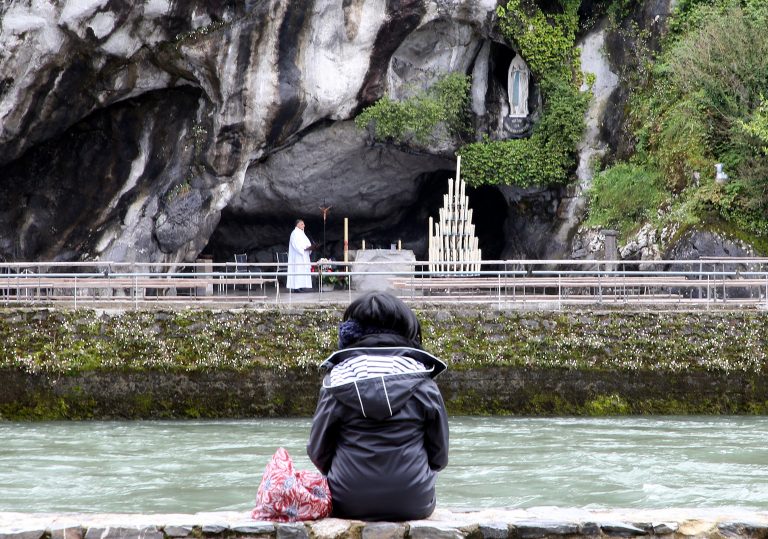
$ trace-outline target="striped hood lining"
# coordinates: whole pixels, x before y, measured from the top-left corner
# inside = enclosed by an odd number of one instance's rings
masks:
[[[423,350],[409,347],[396,346],[392,347],[379,347],[349,348],[340,350],[333,353],[319,365],[322,370],[333,372],[339,366],[350,359],[367,355],[371,358],[379,358],[391,362],[393,358],[400,358],[407,362],[414,361],[418,366],[418,370],[406,372],[414,372],[427,373],[430,378],[435,378],[447,368],[446,364],[436,357]],[[388,374],[399,374],[395,372]]]
[[[388,356],[362,354],[345,360],[333,367],[324,383],[324,387],[334,387],[375,377],[381,377],[393,375],[421,373],[428,374],[433,370],[428,368],[422,363],[409,357],[396,355],[386,355]]]

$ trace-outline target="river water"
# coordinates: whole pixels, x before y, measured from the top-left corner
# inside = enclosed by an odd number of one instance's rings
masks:
[[[594,508],[735,507],[755,510],[768,508],[768,417],[661,417],[549,418],[451,417],[450,465],[438,479],[438,505],[453,508],[526,507],[547,505]],[[304,451],[310,423],[308,419],[257,420],[0,423],[0,511],[51,512],[184,512],[250,509],[266,462],[279,445],[289,450],[299,468],[313,468]]]

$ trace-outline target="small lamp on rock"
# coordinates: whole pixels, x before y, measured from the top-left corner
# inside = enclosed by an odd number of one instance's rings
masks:
[[[723,170],[723,165],[724,164],[720,163],[715,164],[716,174],[715,179],[716,183],[721,184],[726,184],[729,178],[727,174]]]

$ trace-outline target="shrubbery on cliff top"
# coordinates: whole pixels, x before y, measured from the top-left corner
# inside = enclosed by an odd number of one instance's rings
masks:
[[[661,175],[656,170],[649,170],[641,166],[623,163],[615,166],[595,176],[589,198],[590,213],[587,225],[605,226],[617,229],[624,236],[640,223],[654,220],[658,209],[665,201],[668,195],[664,190]]]
[[[662,175],[669,199],[674,200],[666,219],[690,223],[723,221],[755,244],[768,236],[768,160],[766,156],[768,137],[768,110],[764,99],[768,86],[768,34],[764,30],[768,25],[768,3],[763,0],[682,0],[670,22],[670,31],[659,54],[644,59],[652,68],[631,99],[629,108],[637,143],[635,160],[646,170],[657,170]],[[725,186],[714,183],[715,163],[723,163],[730,180]],[[608,185],[597,180],[592,189],[592,199],[600,199]],[[598,224],[600,220],[600,208],[590,209],[590,220]],[[619,173],[607,177],[621,177]]]

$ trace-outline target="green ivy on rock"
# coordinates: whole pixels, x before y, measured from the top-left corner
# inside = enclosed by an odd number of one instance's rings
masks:
[[[467,107],[469,100],[470,78],[463,74],[454,72],[446,75],[425,90],[404,101],[394,101],[386,95],[372,105],[366,108],[355,119],[356,127],[363,129],[372,127],[375,140],[403,143],[413,139],[420,144],[426,144],[441,137],[440,126],[444,127],[449,135],[461,135],[468,129],[467,114]]]
[[[560,0],[563,13],[547,14],[532,3],[521,0],[509,0],[506,5],[497,7],[498,24],[505,37],[519,46],[519,50],[532,72],[539,77],[552,77],[564,80],[578,80],[580,76],[579,54],[575,54],[575,35],[578,28],[578,9],[581,0]]]
[[[499,141],[484,140],[464,146],[457,153],[463,157],[462,177],[471,185],[513,185],[522,186],[562,184],[569,182],[571,170],[575,167],[575,149],[584,129],[584,115],[588,106],[590,92],[580,92],[581,74],[578,51],[575,47],[575,34],[578,27],[578,8],[581,0],[561,0],[562,13],[547,14],[535,5],[518,0],[509,0],[506,5],[497,7],[498,25],[505,37],[512,43],[516,44],[534,76],[539,80],[543,103],[543,113],[530,138]]]
[[[470,185],[477,186],[486,184],[527,186],[561,184],[568,183],[569,172],[575,165],[575,149],[584,129],[584,116],[591,94],[577,91],[572,84],[556,79],[544,81],[541,85],[542,91],[546,96],[543,115],[530,138],[499,141],[485,140],[462,147],[458,152],[462,157],[462,177]]]

